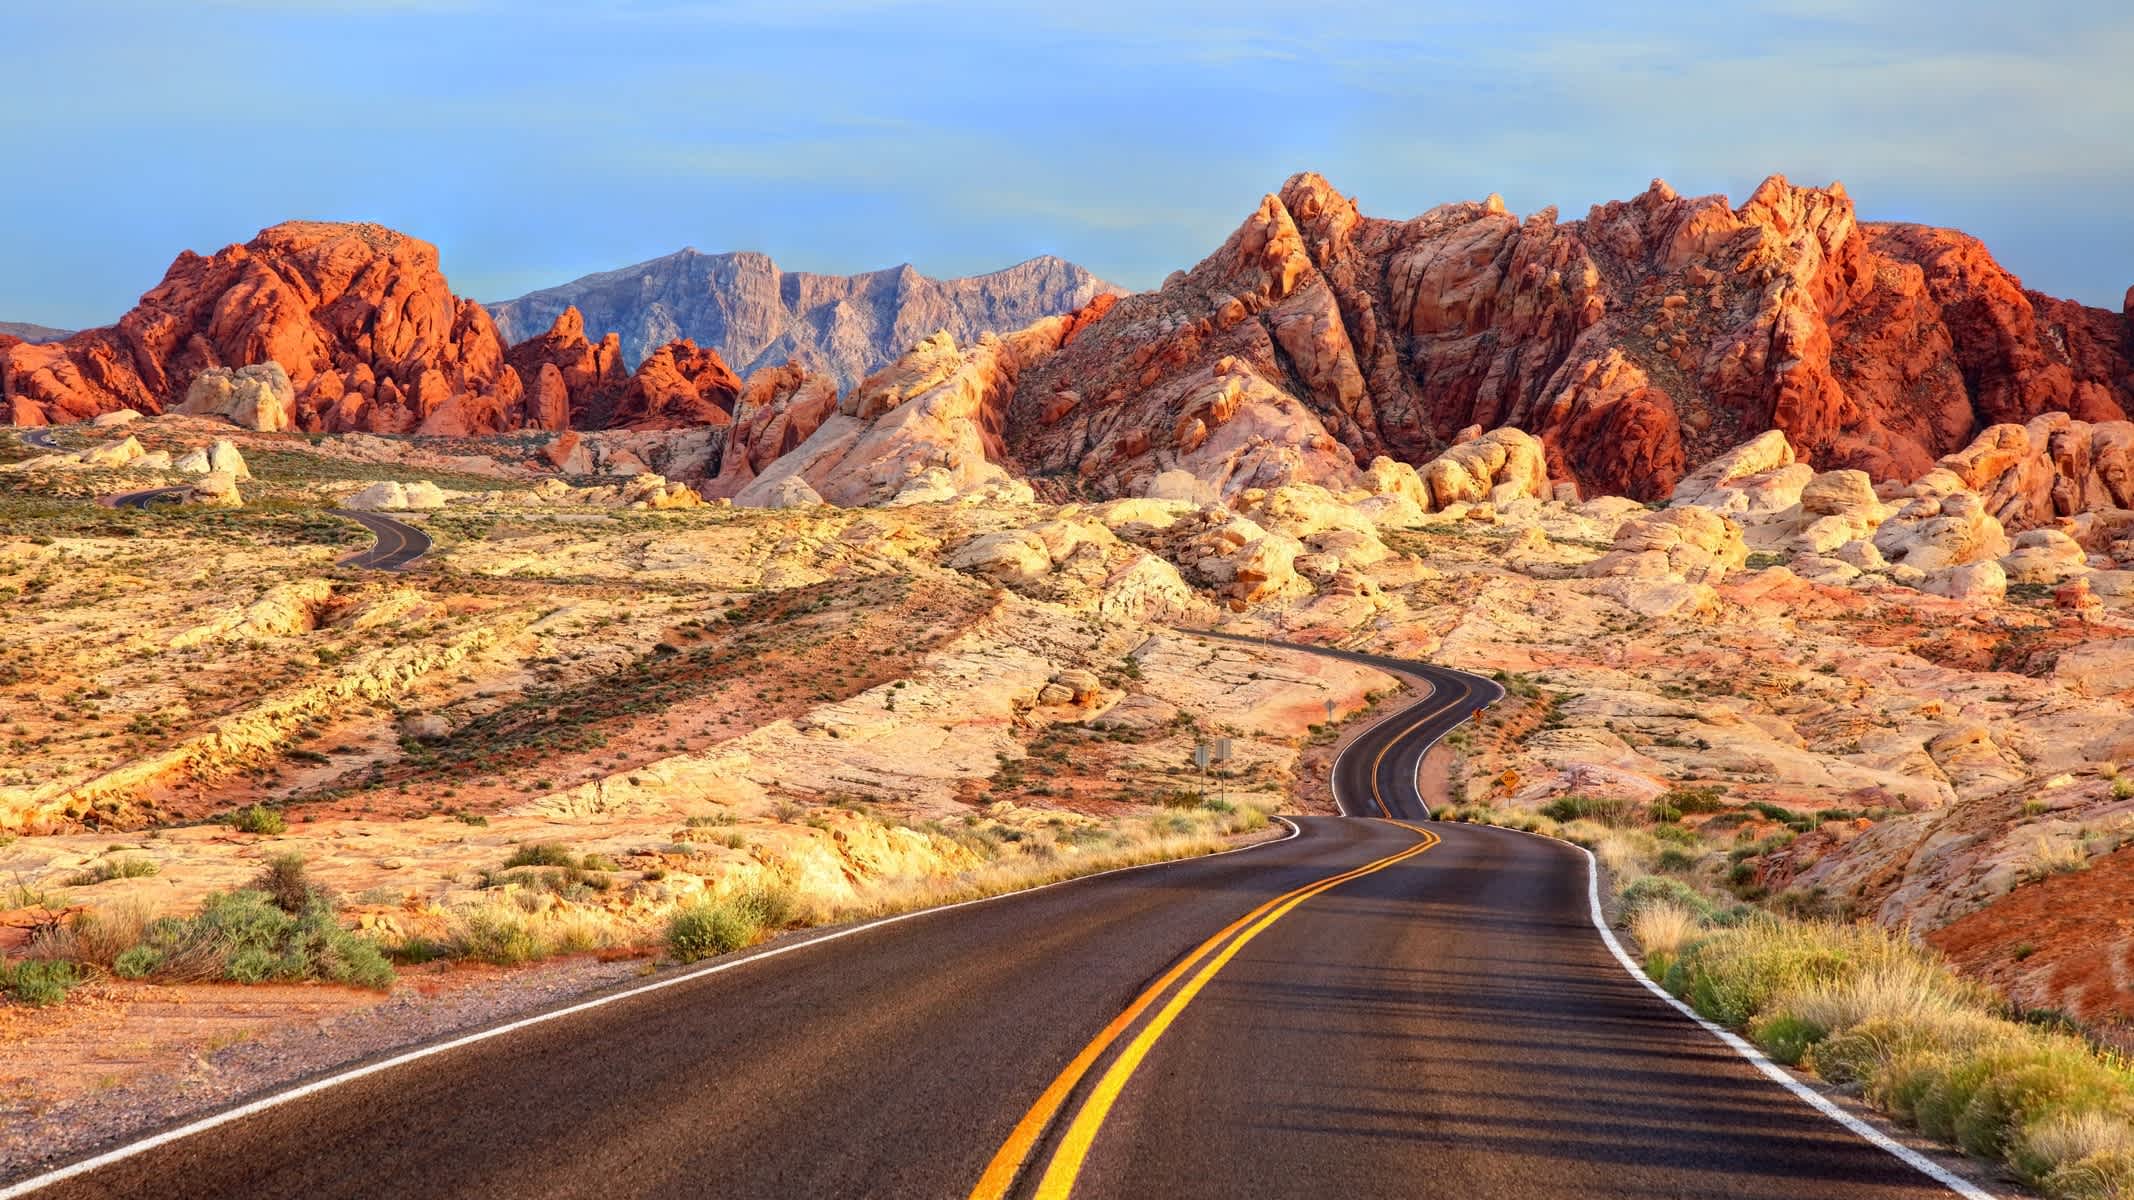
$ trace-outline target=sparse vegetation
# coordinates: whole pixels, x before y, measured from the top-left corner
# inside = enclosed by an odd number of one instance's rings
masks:
[[[239,832],[261,835],[279,835],[286,831],[286,820],[281,812],[261,804],[254,804],[236,811],[230,819],[230,826]]]
[[[67,878],[64,885],[72,887],[91,886],[114,880],[155,876],[159,869],[152,860],[136,856],[117,856],[102,859]]]
[[[342,928],[325,898],[314,894],[297,913],[285,912],[267,893],[248,889],[208,895],[199,913],[191,918],[166,917],[148,923],[138,944],[116,955],[111,965],[116,974],[132,979],[203,980],[224,979],[242,983],[315,979],[373,988],[389,987],[394,975],[378,944]]]

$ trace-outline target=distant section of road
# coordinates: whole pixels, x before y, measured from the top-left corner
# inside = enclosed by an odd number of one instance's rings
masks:
[[[434,542],[426,533],[406,523],[374,513],[335,509],[334,514],[353,520],[371,532],[376,539],[373,546],[338,560],[340,565],[384,571],[403,571],[433,548]],[[182,485],[141,490],[100,497],[97,502],[109,507],[147,509],[151,504],[180,502],[190,491],[190,487]]]
[[[35,427],[24,430],[21,435],[22,439],[26,444],[39,449],[56,452],[62,448],[54,441],[49,427]]]
[[[376,514],[336,508],[335,514],[357,522],[373,533],[376,539],[374,547],[339,560],[340,565],[387,571],[402,571],[431,550],[434,542],[426,533],[406,523]]]
[[[1416,780],[1422,758],[1441,737],[1505,695],[1502,687],[1486,677],[1431,664],[1386,656],[1207,630],[1188,630],[1195,635],[1317,655],[1367,665],[1419,684],[1424,690],[1417,697],[1380,716],[1342,752],[1335,764],[1332,783],[1337,806],[1344,815],[1425,820],[1433,818]]]
[[[178,503],[192,490],[189,486],[175,486],[140,490],[99,498],[99,502],[113,508],[130,508],[145,509],[155,503]]]

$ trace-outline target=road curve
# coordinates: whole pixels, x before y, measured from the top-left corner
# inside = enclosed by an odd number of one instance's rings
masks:
[[[669,972],[584,1006],[310,1092],[54,1181],[39,1193],[58,1197],[183,1196],[1130,1197],[1737,1197],[1911,1200],[1942,1194],[1906,1166],[1817,1115],[1634,983],[1604,951],[1586,917],[1584,858],[1567,846],[1482,827],[1323,817],[1299,819],[1297,836],[1239,852],[1095,877],[975,904],[790,940],[705,971]],[[1342,756],[1405,761],[1407,744],[1358,741]],[[1379,719],[1421,740],[1432,728],[1410,704]],[[1387,807],[1416,812],[1412,772]]]
[[[1332,788],[1338,809],[1343,815],[1428,821],[1433,815],[1416,782],[1423,755],[1445,734],[1504,697],[1503,687],[1486,677],[1418,661],[1328,647],[1276,642],[1265,638],[1208,630],[1185,630],[1193,635],[1301,652],[1368,665],[1422,686],[1422,692],[1379,716],[1342,751],[1333,769]]]
[[[61,448],[53,439],[52,431],[47,427],[33,427],[22,430],[21,437],[24,442],[33,447],[49,451],[58,452]]]
[[[375,539],[373,546],[337,560],[339,565],[386,571],[404,571],[433,548],[433,540],[423,531],[403,522],[374,513],[335,508],[334,514],[357,522],[372,533]],[[151,504],[180,501],[191,490],[187,485],[140,490],[100,497],[98,502],[109,507],[147,509]]]
[[[371,531],[376,540],[371,548],[338,560],[340,565],[387,571],[403,571],[432,549],[433,541],[426,533],[406,523],[374,513],[335,508],[335,514],[355,521]]]
[[[189,486],[174,486],[139,490],[99,498],[99,502],[109,507],[145,509],[156,503],[179,503],[191,490]]]

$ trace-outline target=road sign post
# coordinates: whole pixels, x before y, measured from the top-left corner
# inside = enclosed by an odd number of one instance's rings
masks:
[[[1208,766],[1210,761],[1211,751],[1207,742],[1199,739],[1196,743],[1193,756],[1195,765],[1200,775],[1199,795],[1201,802],[1205,804],[1205,784]]]

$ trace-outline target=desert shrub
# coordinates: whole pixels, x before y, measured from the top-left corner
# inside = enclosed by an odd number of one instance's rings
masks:
[[[780,887],[756,887],[725,898],[705,900],[681,909],[670,919],[665,936],[670,956],[681,962],[691,962],[745,948],[763,936],[793,923],[797,916],[797,906],[792,892]]]
[[[1679,873],[1693,871],[1704,856],[1696,850],[1679,844],[1662,845],[1654,860],[1654,866],[1656,870]]]
[[[343,928],[325,899],[315,896],[297,913],[284,912],[266,893],[249,889],[207,896],[198,915],[189,918],[163,917],[144,928],[141,942],[114,957],[113,970],[122,977],[182,980],[227,980],[248,983],[316,979],[382,989],[392,983],[392,968],[376,943]]]
[[[519,843],[503,865],[507,868],[528,866],[549,867],[579,867],[579,859],[560,843],[542,842],[538,843]]]
[[[138,942],[153,916],[146,902],[137,896],[73,914],[64,925],[37,930],[31,941],[28,951],[33,958],[62,959],[110,967],[118,955]]]
[[[1541,809],[1541,814],[1559,822],[1587,819],[1610,825],[1620,824],[1627,820],[1632,810],[1631,802],[1621,797],[1602,797],[1568,794],[1552,801]]]
[[[447,918],[447,936],[444,943],[452,956],[504,966],[519,965],[542,957],[546,948],[534,933],[528,914],[509,905],[468,905],[454,910]]]
[[[66,886],[91,886],[117,879],[148,877],[158,874],[158,868],[154,862],[145,858],[132,856],[121,856],[101,860],[67,878]]]
[[[15,963],[0,962],[0,995],[18,1004],[36,1007],[55,1005],[63,1001],[71,989],[85,981],[82,973],[75,963],[57,959],[30,959]]]
[[[1640,906],[1628,923],[1629,930],[1644,955],[1647,974],[1656,978],[1661,977],[1702,928],[1703,922],[1697,910],[1669,900],[1656,900]]]
[[[680,962],[692,962],[741,949],[753,943],[762,930],[732,905],[715,901],[706,901],[681,909],[670,919],[665,936],[670,956]]]
[[[2004,1161],[2052,1196],[2112,1195],[2113,1173],[2123,1170],[2134,1133],[2134,1073],[2101,1058],[2080,1037],[2017,1024],[1997,1016],[1992,992],[1959,976],[1939,957],[1880,927],[1759,918],[1692,943],[1666,972],[1665,985],[1704,1015],[1745,1031],[1773,1057],[1790,1063],[1805,1062],[1829,1080],[1857,1084],[1869,1100],[1977,1157]]]
[[[250,888],[266,895],[272,903],[287,913],[298,914],[314,903],[332,903],[329,895],[309,879],[306,861],[301,854],[290,853],[269,856],[261,873],[249,884]]]
[[[265,835],[278,835],[286,831],[286,820],[280,812],[261,804],[255,804],[235,811],[228,822],[232,828],[242,833]]]
[[[1645,908],[1657,905],[1667,905],[1686,911],[1700,923],[1709,923],[1715,915],[1714,906],[1702,893],[1686,882],[1668,877],[1645,875],[1632,880],[1620,893],[1622,923],[1628,925],[1635,921]]]
[[[1670,789],[1657,798],[1655,803],[1665,805],[1683,814],[1699,814],[1720,812],[1725,806],[1722,799],[1726,789],[1721,785],[1705,785],[1701,786],[1683,786]]]

